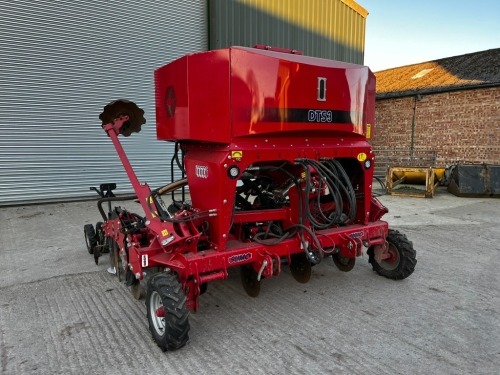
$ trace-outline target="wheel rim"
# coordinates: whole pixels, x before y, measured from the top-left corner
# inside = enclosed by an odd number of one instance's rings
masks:
[[[165,317],[159,317],[157,314],[158,309],[163,308],[163,304],[160,295],[155,291],[153,291],[150,296],[150,302],[149,306],[151,319],[153,326],[158,335],[163,336],[165,329]]]
[[[381,267],[386,270],[393,270],[397,268],[400,262],[400,259],[399,252],[395,245],[389,243],[388,252],[389,257],[381,261],[380,264]]]

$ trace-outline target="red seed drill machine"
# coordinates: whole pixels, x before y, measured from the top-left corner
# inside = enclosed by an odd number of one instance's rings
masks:
[[[252,297],[258,296],[262,279],[278,276],[286,266],[298,282],[306,283],[311,275],[311,267],[330,257],[341,271],[351,271],[357,258],[366,252],[373,268],[378,274],[393,279],[404,279],[413,272],[416,264],[416,253],[405,235],[393,230],[380,218],[388,211],[372,194],[374,156],[368,140],[373,132],[375,97],[375,77],[367,67],[301,55],[299,52],[261,46],[254,48],[235,47],[187,55],[155,71],[157,139],[176,142],[171,168],[179,168],[182,178],[156,190],[139,182],[118,138],[138,131],[145,122],[144,111],[131,102],[120,100],[108,104],[100,116],[103,128],[113,143],[136,193],[115,198],[112,192],[114,184],[101,184],[98,207],[104,220],[96,225],[97,232],[91,224],[85,226],[86,245],[97,261],[101,253],[108,250],[119,280],[124,280],[136,298],[140,298],[141,284],[146,284],[146,307],[150,330],[156,343],[162,350],[176,350],[188,341],[189,310],[197,310],[199,297],[210,282],[228,278],[228,268],[239,266],[244,289]],[[113,200],[136,199],[142,206],[145,215],[139,215],[120,207],[110,207]],[[161,197],[167,193],[172,195],[173,203],[167,207]],[[110,211],[106,214],[101,205],[107,201]]]

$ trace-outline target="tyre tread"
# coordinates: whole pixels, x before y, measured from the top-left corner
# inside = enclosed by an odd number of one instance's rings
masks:
[[[153,276],[148,282],[146,301],[146,305],[148,317],[149,327],[154,340],[163,351],[169,351],[176,350],[184,346],[187,342],[189,338],[188,334],[190,329],[189,320],[189,311],[186,306],[187,298],[184,293],[182,286],[177,279],[176,275],[160,273]],[[160,296],[162,300],[165,313],[165,331],[162,336],[158,335],[153,325],[149,307],[150,295],[155,290]]]
[[[409,241],[405,234],[393,229],[389,229],[387,239],[387,241],[393,244],[398,249],[400,258],[400,263],[397,268],[391,270],[387,270],[382,267],[376,262],[372,248],[368,251],[369,257],[369,262],[372,266],[373,270],[380,275],[390,279],[399,280],[405,279],[413,273],[417,263],[416,252],[411,241]]]
[[[86,244],[89,254],[93,254],[94,250],[97,245],[97,241],[96,234],[94,227],[92,224],[87,224],[85,225],[84,226],[84,235],[86,238]]]

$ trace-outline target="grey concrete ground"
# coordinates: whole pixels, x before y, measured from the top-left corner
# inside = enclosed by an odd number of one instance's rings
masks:
[[[191,338],[186,347],[176,352],[164,353],[154,343],[148,331],[144,302],[134,300],[127,289],[105,271],[108,261],[105,256],[98,267],[86,251],[82,230],[83,224],[97,221],[99,217],[94,202],[85,202],[0,208],[0,374],[363,374],[500,374],[500,232],[499,223],[500,199],[458,198],[441,191],[432,199],[383,196],[380,200],[391,209],[386,218],[392,227],[406,233],[417,250],[418,263],[415,273],[406,280],[394,281],[383,278],[373,272],[365,257],[359,258],[354,270],[348,273],[337,271],[330,259],[313,268],[312,280],[306,285],[296,283],[287,269],[280,277],[263,281],[261,295],[255,299],[247,297],[240,283],[237,269],[226,281],[211,284],[207,293],[200,298],[201,310],[190,317]]]

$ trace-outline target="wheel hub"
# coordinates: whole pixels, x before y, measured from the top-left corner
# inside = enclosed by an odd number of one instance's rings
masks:
[[[158,308],[157,308],[155,312],[156,316],[160,318],[164,318],[165,316],[164,307],[162,306]]]
[[[396,269],[399,264],[400,260],[399,253],[397,249],[393,244],[389,243],[388,248],[386,253],[382,255],[380,263],[380,266],[384,268],[384,269],[391,270]]]

